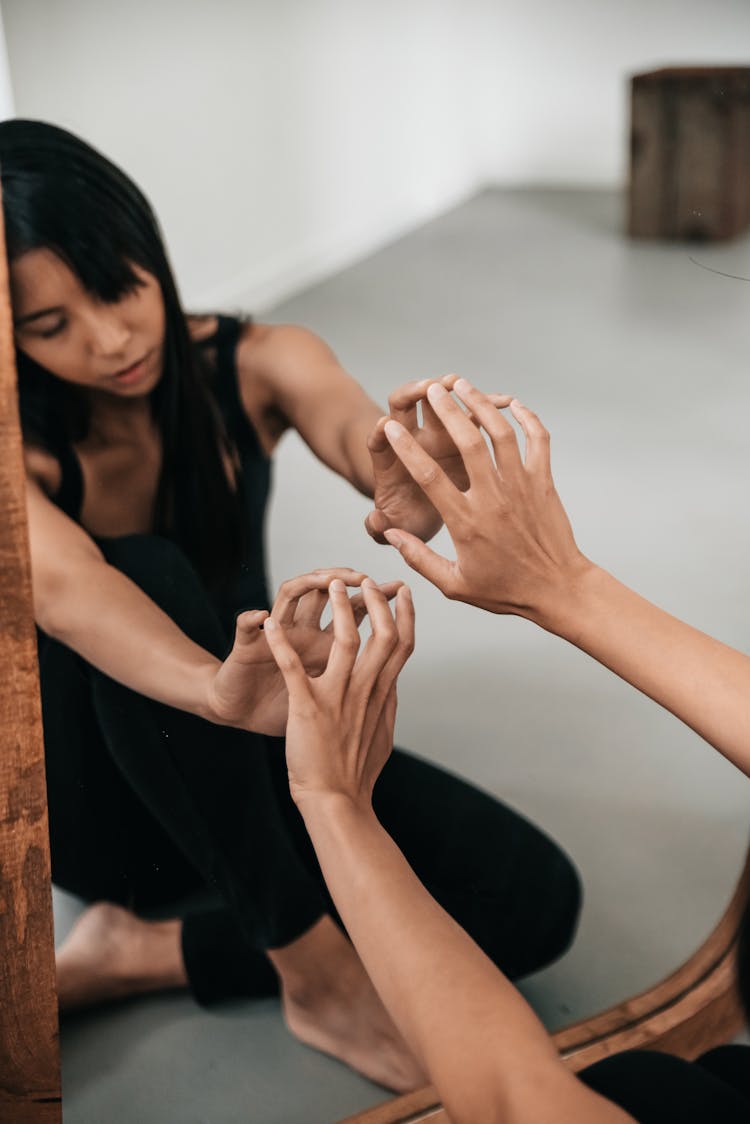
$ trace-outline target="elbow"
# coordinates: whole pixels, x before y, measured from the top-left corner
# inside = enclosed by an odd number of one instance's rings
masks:
[[[64,641],[69,629],[71,592],[65,579],[59,575],[45,575],[44,578],[33,582],[33,601],[35,622],[39,629],[52,638]]]
[[[92,556],[85,561],[86,567],[76,567],[73,573],[58,567],[39,569],[32,568],[32,586],[35,623],[45,634],[69,646],[85,616],[81,592],[94,590],[102,570],[107,564],[101,556]]]

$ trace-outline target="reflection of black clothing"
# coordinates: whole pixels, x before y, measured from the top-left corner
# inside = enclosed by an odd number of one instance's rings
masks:
[[[673,1056],[645,1050],[631,1051],[604,1059],[578,1074],[584,1083],[627,1111],[641,1124],[746,1124],[750,1119],[750,1046],[730,1045],[711,1050],[693,1063]]]
[[[86,898],[116,900],[137,909],[166,905],[189,892],[206,887],[216,893],[216,905],[189,913],[183,924],[183,948],[190,982],[196,996],[206,1003],[224,996],[261,994],[275,989],[275,978],[263,950],[288,943],[333,909],[302,821],[289,796],[282,741],[219,726],[153,701],[114,682],[56,640],[41,637],[40,658],[53,876],[55,883]],[[545,835],[496,800],[428,763],[395,750],[375,788],[375,810],[428,888],[511,977],[527,974],[558,956],[570,941],[579,908],[579,881],[568,859]],[[239,405],[234,362],[238,322],[221,319],[216,339],[216,395],[240,456],[250,520],[249,552],[232,605],[213,599],[178,546],[148,534],[99,541],[106,560],[126,574],[195,641],[221,658],[229,650],[233,612],[267,604],[262,548],[262,524],[269,486],[269,466]],[[64,467],[64,506],[74,518],[80,510],[81,489]]]

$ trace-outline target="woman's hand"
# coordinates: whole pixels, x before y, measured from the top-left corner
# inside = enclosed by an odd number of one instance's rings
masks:
[[[551,475],[548,433],[536,416],[514,399],[509,406],[526,437],[525,461],[521,456],[513,426],[498,412],[496,402],[460,378],[453,385],[454,392],[471,413],[467,415],[444,387],[433,382],[426,392],[434,416],[450,438],[462,460],[468,483],[466,490],[458,488],[407,428],[393,419],[384,425],[384,436],[398,460],[435,507],[446,525],[457,551],[454,563],[435,553],[405,527],[384,530],[384,535],[410,566],[436,585],[447,597],[471,603],[492,612],[523,615],[542,623],[567,595],[579,576],[592,566],[578,548]],[[494,459],[478,425],[490,436]]]
[[[382,417],[367,440],[373,467],[375,508],[365,519],[367,532],[378,542],[385,543],[384,531],[389,528],[403,528],[423,541],[428,541],[440,528],[443,521],[441,515],[426,493],[414,480],[405,465],[394,452],[385,434],[385,426],[390,418]],[[448,430],[440,422],[426,396],[429,387],[437,383],[451,389],[457,379],[457,375],[446,375],[440,380],[426,379],[405,384],[389,396],[390,417],[400,423],[424,452],[437,464],[448,479],[462,492],[469,486],[462,457]],[[494,395],[489,399],[497,406],[507,406],[511,400],[509,396]],[[421,402],[422,426],[418,419],[418,406]]]
[[[268,646],[265,628],[269,615],[264,609],[242,612],[237,618],[234,644],[231,651],[219,668],[211,684],[209,709],[212,719],[219,723],[270,735],[283,736],[287,720],[288,700],[286,686]],[[315,676],[324,670],[333,641],[333,624],[321,628],[321,617],[328,600],[328,586],[335,576],[347,586],[359,586],[365,575],[345,568],[316,571],[282,583],[272,610],[273,618],[289,636],[306,669]],[[367,613],[363,596],[359,594],[352,599],[352,611],[358,621]],[[381,586],[382,597],[392,598],[402,583],[392,582]]]
[[[361,651],[355,612],[342,579],[334,579],[329,588],[333,617],[333,642],[325,671],[315,679],[306,672],[300,652],[293,643],[291,634],[273,614],[264,626],[269,646],[288,688],[289,714],[286,732],[286,751],[291,795],[299,806],[330,795],[342,796],[360,808],[370,808],[373,787],[392,749],[396,706],[396,679],[414,647],[414,610],[409,589],[402,585],[396,594],[395,616],[391,613],[385,593],[368,578],[362,582],[362,598],[371,622],[371,634]]]

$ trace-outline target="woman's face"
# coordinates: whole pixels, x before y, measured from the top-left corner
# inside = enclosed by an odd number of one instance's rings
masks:
[[[10,278],[16,344],[20,350],[51,373],[70,383],[124,397],[137,397],[149,393],[157,384],[162,372],[165,313],[160,285],[154,276],[133,265],[133,270],[142,284],[116,302],[106,303],[91,295],[68,266],[51,249],[30,250],[11,263]]]

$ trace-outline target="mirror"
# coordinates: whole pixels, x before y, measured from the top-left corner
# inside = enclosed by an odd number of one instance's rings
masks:
[[[5,0],[3,14],[15,113],[69,127],[121,165],[147,193],[160,217],[186,308],[251,312],[264,322],[305,324],[321,336],[378,403],[405,379],[458,370],[488,389],[511,390],[539,412],[552,434],[556,480],[583,550],[650,599],[738,648],[745,644],[744,593],[748,535],[743,519],[746,393],[745,286],[693,265],[748,276],[747,241],[702,247],[628,242],[622,234],[627,75],[657,60],[733,59],[747,12],[726,1],[726,21],[700,15],[674,39],[675,9],[632,2],[606,14],[586,0],[565,12],[542,2],[513,15],[485,2],[420,4],[399,12],[329,3],[131,3],[126,9],[90,3]],[[747,829],[743,780],[689,731],[572,648],[518,620],[492,618],[445,600],[415,577],[419,648],[402,679],[398,742],[507,801],[559,840],[580,870],[586,896],[575,942],[561,960],[522,982],[522,989],[553,1032],[647,988],[689,958],[713,927],[730,898],[744,859]],[[101,1121],[116,1104],[141,1121],[198,1118],[310,1124],[347,1117],[384,1099],[383,1091],[288,1035],[275,998],[205,1010],[177,991],[107,1005],[66,1019],[61,1034],[67,1120]],[[370,505],[316,460],[295,433],[279,447],[267,539],[271,585],[322,564],[345,562],[385,579],[405,577],[399,557],[368,540],[361,525]],[[55,892],[56,936],[61,941],[82,907],[63,893]]]
[[[44,759],[25,507],[25,485],[18,417],[12,322],[2,218],[0,214],[0,445],[4,451],[0,463],[0,637],[0,865],[3,889],[0,925],[3,953],[0,975],[0,1039],[3,1044],[0,1066],[0,1117],[23,1124],[57,1124],[60,1120],[60,1070]]]

